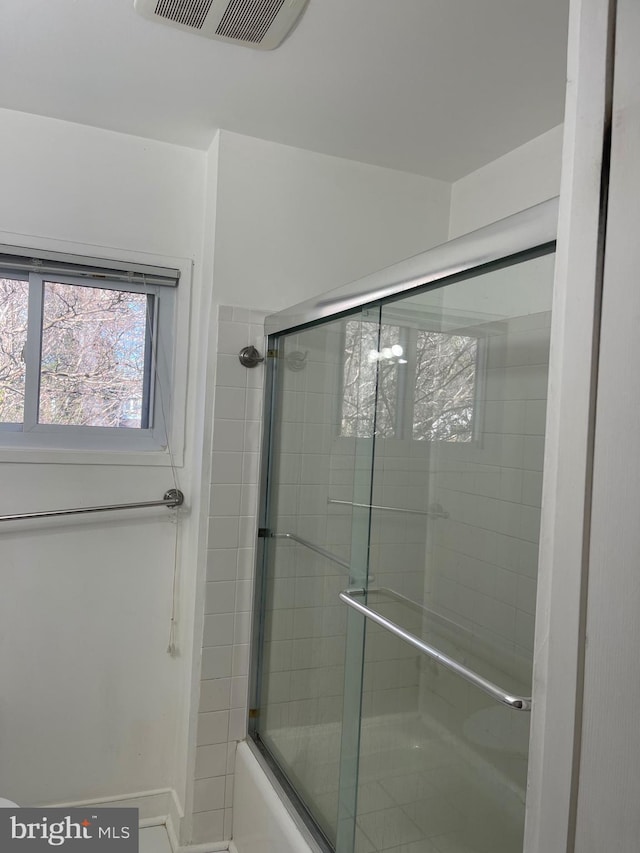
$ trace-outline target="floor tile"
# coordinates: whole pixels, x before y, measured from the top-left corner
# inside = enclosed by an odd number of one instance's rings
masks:
[[[154,826],[140,829],[139,834],[139,853],[172,853],[168,835],[164,826]]]
[[[422,836],[422,832],[418,828],[401,809],[396,807],[366,814],[358,817],[358,824],[377,850],[383,850],[392,846],[396,846],[419,840]]]

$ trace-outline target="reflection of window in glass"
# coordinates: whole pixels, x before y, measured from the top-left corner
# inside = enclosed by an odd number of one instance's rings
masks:
[[[419,330],[417,334],[415,364],[416,373],[413,406],[412,434],[414,439],[467,442],[473,439],[478,347],[478,338],[468,336]]]
[[[478,339],[472,336],[368,322],[359,319],[345,321],[345,354],[343,368],[341,435],[347,437],[370,437],[374,434],[388,438],[412,438],[416,440],[467,442],[473,440],[478,358]]]
[[[378,359],[377,354],[397,341],[400,331],[399,327],[383,325],[380,329],[378,323],[358,320],[350,320],[345,323],[345,348],[344,353],[341,434],[346,437],[372,437],[375,417],[376,434],[391,437],[395,436],[398,405],[397,364],[390,361],[384,362]],[[376,392],[379,384],[379,404],[376,412]]]

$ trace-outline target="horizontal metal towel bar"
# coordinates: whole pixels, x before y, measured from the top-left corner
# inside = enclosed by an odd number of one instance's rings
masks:
[[[449,513],[443,510],[439,504],[427,511],[380,505],[373,505],[342,500],[327,498],[327,504],[342,505],[375,510],[425,516],[431,518],[449,518]]]
[[[269,534],[271,538],[284,538],[295,542],[319,554],[329,560],[339,565],[348,571],[352,568],[349,563],[336,556],[327,550],[291,533],[276,533]]]
[[[91,513],[164,506],[170,508],[180,507],[184,501],[184,494],[178,489],[170,489],[164,495],[162,500],[111,505],[68,509],[8,515],[0,516],[0,522],[26,520]]]
[[[346,590],[338,594],[339,598],[349,606],[388,631],[411,645],[446,668],[456,673],[468,682],[473,684],[504,705],[515,710],[531,711],[531,698],[513,695],[503,690],[492,682],[464,666],[447,655],[408,632],[393,622],[356,600],[355,596],[364,595],[364,590]]]
[[[384,597],[387,597],[428,617],[431,621],[436,623],[440,626],[454,632],[456,636],[465,635],[470,640],[474,639],[472,632],[468,629],[454,621],[437,613],[394,590],[387,587],[380,587],[374,586],[369,583],[367,589],[367,594],[378,594]]]

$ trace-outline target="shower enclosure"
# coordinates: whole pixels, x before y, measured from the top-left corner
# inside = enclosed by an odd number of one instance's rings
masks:
[[[521,853],[524,828],[536,587],[556,212],[553,201],[404,262],[340,291],[270,318],[265,443],[250,710],[250,736],[322,848],[343,853]]]

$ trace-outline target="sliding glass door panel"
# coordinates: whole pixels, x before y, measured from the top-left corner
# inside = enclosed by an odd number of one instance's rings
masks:
[[[523,834],[530,713],[505,706],[501,699],[389,631],[389,622],[512,697],[530,698],[553,264],[553,255],[544,255],[383,305],[380,322],[386,342],[377,355],[380,375],[376,407],[382,430],[375,439],[370,540],[370,582],[360,601],[382,619],[367,619],[356,826],[370,852],[404,846],[413,853],[521,853]]]
[[[366,583],[368,564],[369,509],[361,508],[345,517],[329,498],[365,505],[370,504],[375,405],[375,368],[359,370],[378,337],[379,308],[275,338],[275,371],[270,431],[268,510],[264,533],[263,613],[259,695],[254,732],[332,848],[337,845],[340,826],[341,848],[352,848],[360,716],[364,627],[361,620],[350,618],[337,596],[344,587]]]

